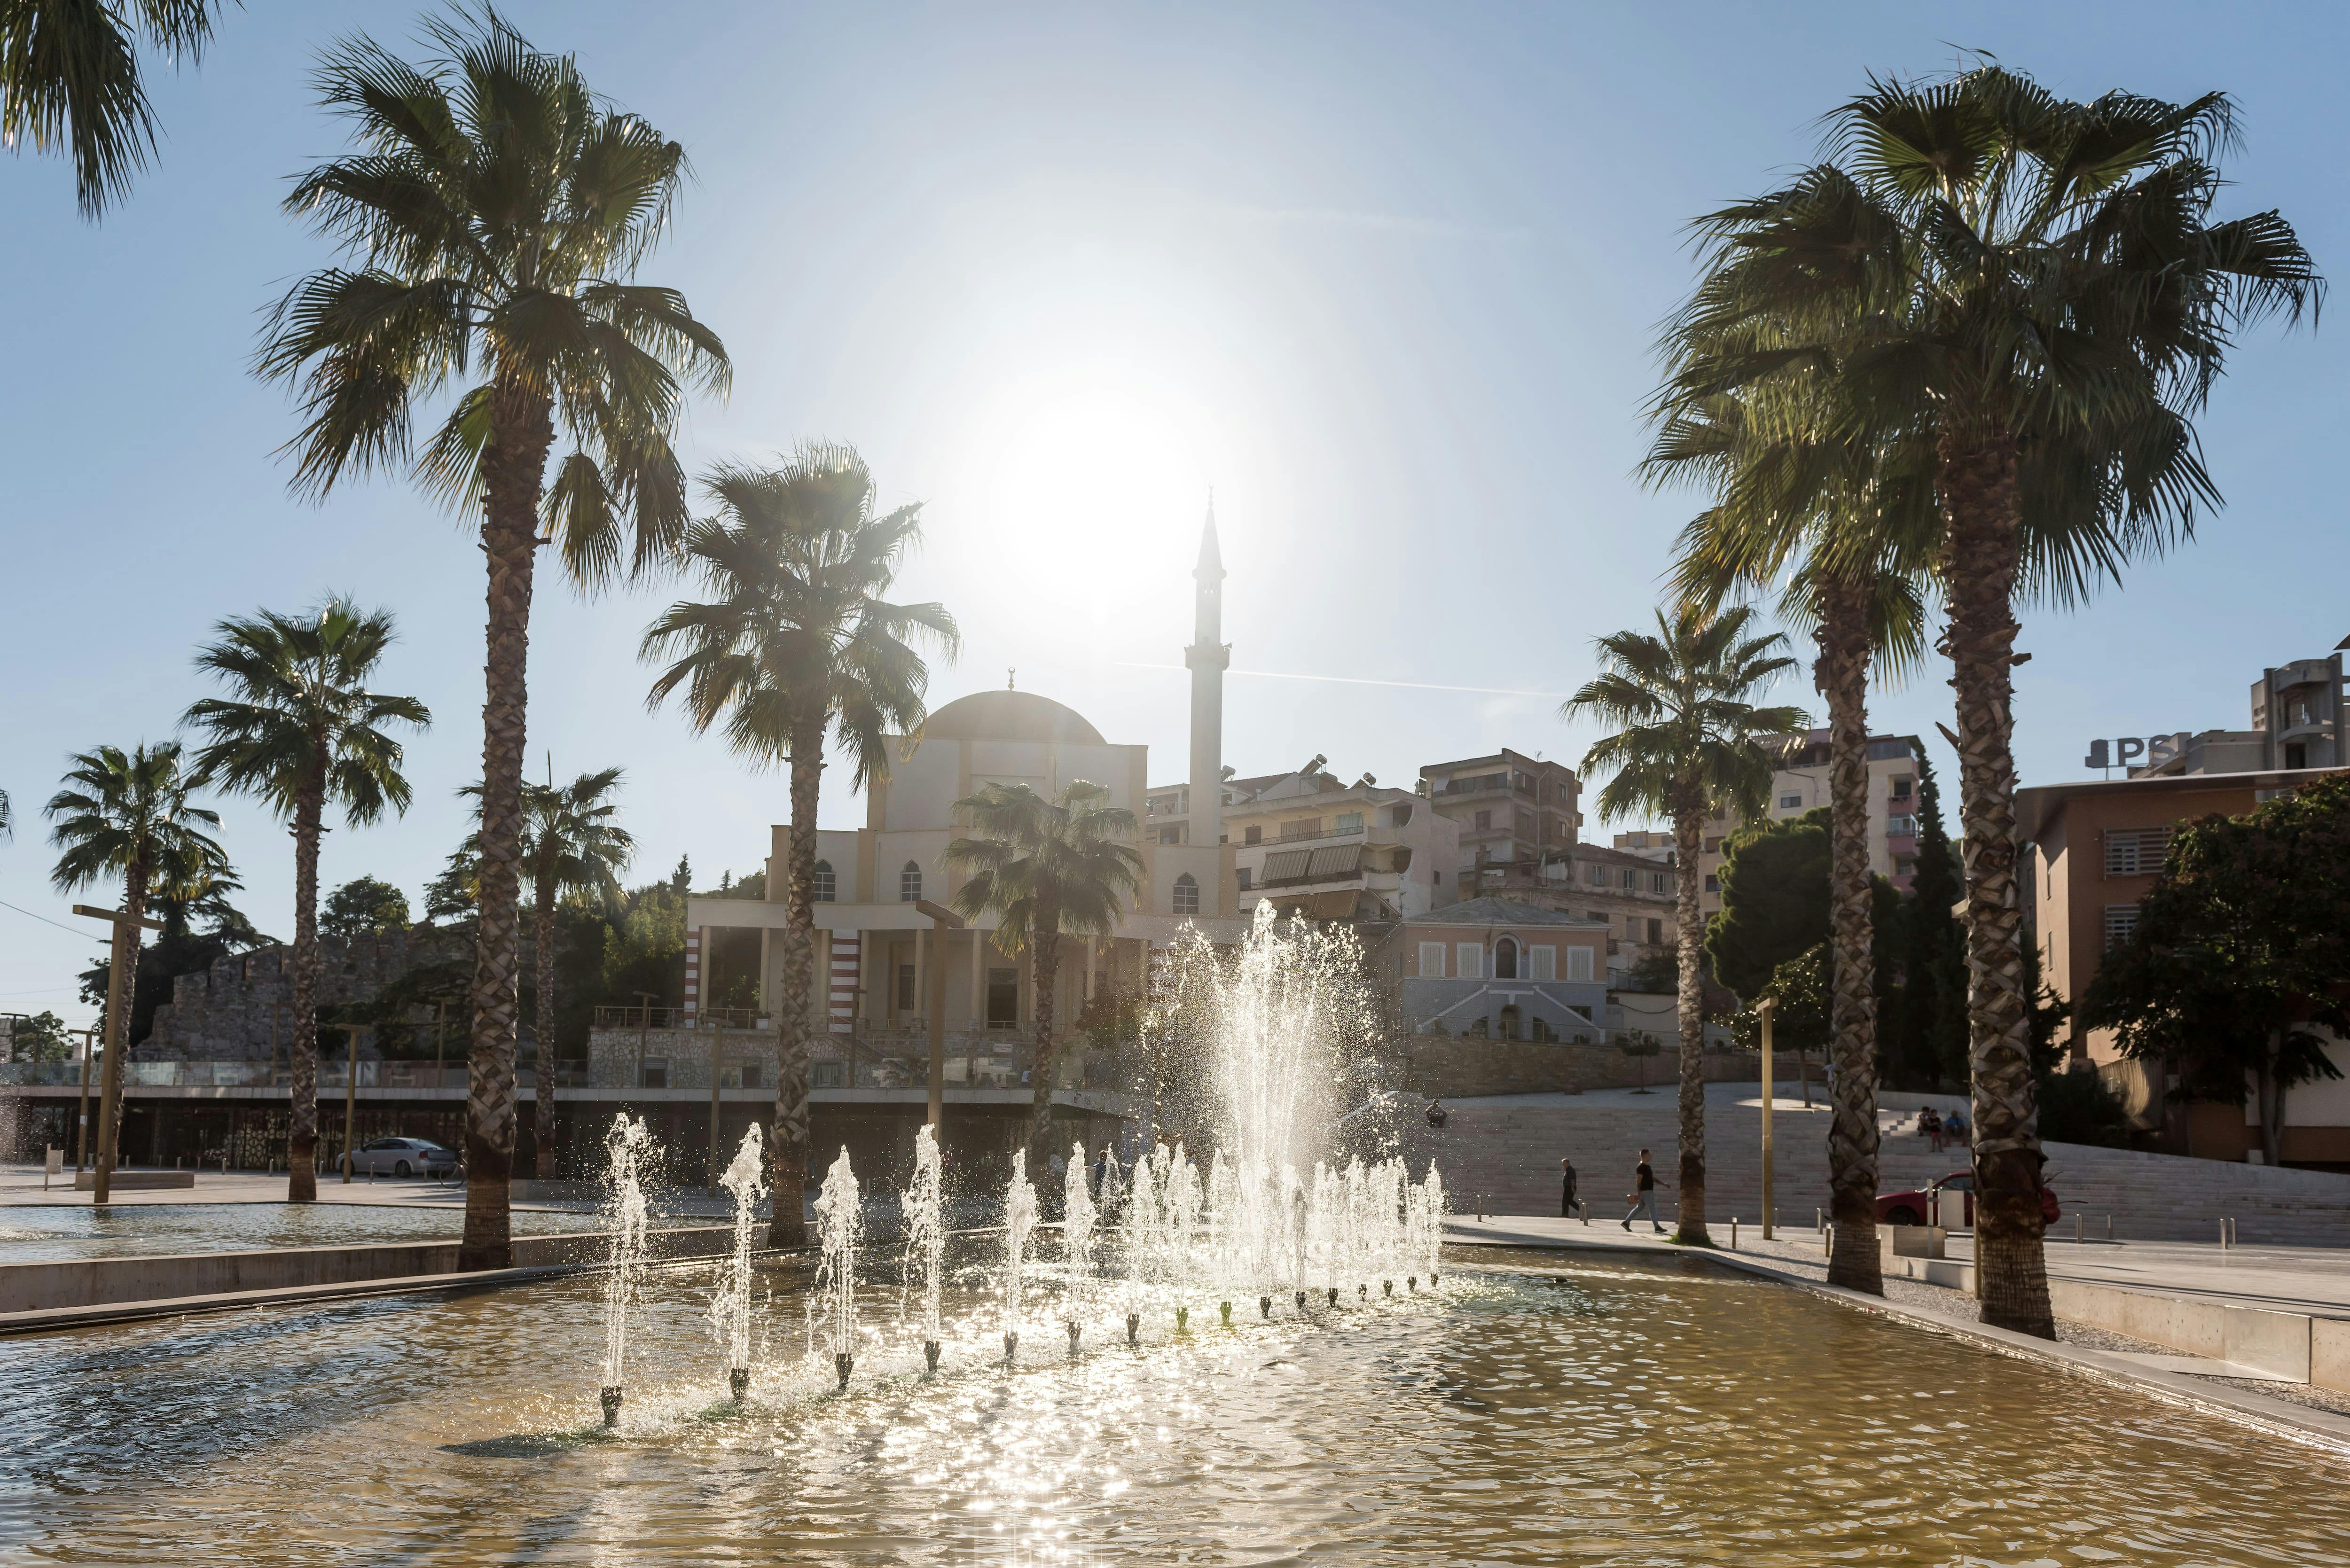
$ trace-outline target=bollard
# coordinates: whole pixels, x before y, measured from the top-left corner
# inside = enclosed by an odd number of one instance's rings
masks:
[[[2075,1240],[2076,1245],[2084,1242],[2085,1239],[2084,1230],[2085,1217],[2076,1211],[2075,1216]]]
[[[1823,1210],[1815,1206],[1815,1231],[1825,1233],[1825,1229]]]
[[[2109,1212],[2105,1218],[2105,1240],[2110,1243],[2113,1240],[2113,1217]]]
[[[1733,1217],[1731,1223],[1731,1250],[1734,1251],[1738,1250],[1738,1240],[1740,1221],[1739,1217]]]

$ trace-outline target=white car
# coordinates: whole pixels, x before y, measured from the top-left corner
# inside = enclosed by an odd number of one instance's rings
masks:
[[[430,1140],[398,1137],[379,1138],[364,1144],[353,1156],[352,1173],[356,1176],[378,1175],[398,1177],[453,1175],[459,1164],[455,1152]]]

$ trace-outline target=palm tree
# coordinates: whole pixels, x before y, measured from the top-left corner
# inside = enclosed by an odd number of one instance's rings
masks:
[[[1834,1223],[1828,1279],[1846,1288],[1883,1293],[1875,1203],[1877,1174],[1876,999],[1868,798],[1866,693],[1873,668],[1905,676],[1924,659],[1924,597],[1937,532],[1929,470],[1900,451],[1875,452],[1856,444],[1815,445],[1788,431],[1805,428],[1765,394],[1722,399],[1670,415],[1648,462],[1652,475],[1690,474],[1711,483],[1717,502],[1684,530],[1674,576],[1685,595],[1710,609],[1738,595],[1779,587],[1782,619],[1812,629],[1820,650],[1814,662],[1814,685],[1826,701],[1830,750],[1832,971],[1830,1039],[1836,1068],[1828,1148]]]
[[[926,640],[951,659],[961,646],[954,618],[938,603],[901,606],[884,599],[907,553],[920,541],[920,503],[877,515],[872,475],[851,447],[819,443],[801,447],[791,462],[769,468],[721,464],[702,481],[719,511],[689,530],[683,550],[712,597],[673,604],[643,635],[644,658],[672,658],[648,697],[652,707],[681,691],[688,720],[698,734],[720,724],[733,751],[765,763],[786,763],[790,815],[775,1103],[767,1145],[774,1193],[771,1246],[798,1246],[806,1241],[801,1202],[806,1186],[808,1127],[806,1086],[815,962],[813,897],[818,797],[827,731],[850,757],[858,790],[888,776],[888,734],[915,735],[924,717],[928,668],[912,644]]]
[[[296,489],[325,496],[347,472],[406,463],[417,403],[451,393],[452,410],[412,464],[417,480],[446,503],[478,515],[489,576],[481,879],[465,1133],[468,1195],[461,1267],[501,1267],[511,1261],[508,1188],[515,1135],[515,1071],[528,621],[537,547],[554,544],[576,584],[599,589],[624,573],[639,574],[670,562],[687,520],[682,478],[671,444],[686,377],[723,391],[729,369],[723,346],[674,291],[628,282],[666,225],[685,155],[643,120],[594,96],[570,57],[538,53],[491,10],[471,32],[448,20],[426,24],[442,56],[420,68],[359,36],[329,50],[315,76],[323,103],[350,122],[359,151],[319,165],[296,182],[285,205],[346,247],[353,262],[304,277],[276,305],[256,366],[262,374],[298,388],[307,419],[293,442]],[[546,472],[559,426],[572,444],[550,486]]]
[[[98,219],[109,200],[126,195],[131,173],[144,167],[155,146],[155,122],[141,82],[136,33],[174,62],[197,62],[212,34],[215,0],[110,0],[107,3],[60,4],[57,0],[0,0],[0,145],[14,149],[27,140],[41,153],[62,151],[74,163],[78,206],[86,218]]]
[[[1000,919],[993,942],[1008,956],[1029,953],[1034,994],[1035,1043],[1029,1150],[1032,1160],[1047,1158],[1051,1144],[1051,1095],[1059,1063],[1054,1003],[1061,935],[1107,935],[1117,927],[1124,901],[1139,888],[1146,867],[1139,851],[1121,840],[1134,836],[1138,826],[1131,811],[1107,805],[1108,788],[1080,779],[1049,801],[1024,784],[992,784],[954,804],[976,836],[951,841],[942,857],[949,867],[970,874],[951,902],[968,919],[991,912]]]
[[[418,700],[370,691],[366,685],[395,635],[390,611],[361,611],[348,598],[335,597],[305,618],[265,610],[215,624],[216,640],[199,651],[196,668],[224,679],[234,695],[192,703],[182,722],[208,737],[194,760],[193,782],[257,797],[291,826],[295,843],[295,924],[290,1046],[289,1202],[316,1199],[317,988],[321,968],[317,935],[318,860],[326,808],[334,804],[354,828],[379,821],[387,806],[403,815],[411,799],[400,744],[384,732],[392,723],[428,727],[432,715]]]
[[[2011,697],[2018,593],[2070,604],[2136,554],[2158,551],[2191,532],[2197,505],[2217,502],[2191,428],[2240,327],[2280,311],[2293,318],[2321,301],[2324,285],[2293,231],[2274,212],[2215,223],[2220,153],[2234,141],[2233,104],[2216,93],[2180,105],[2117,91],[2084,104],[2058,99],[2020,74],[1987,66],[1932,82],[1879,81],[1829,116],[1828,159],[1781,190],[1702,219],[1706,275],[1669,332],[1667,407],[1774,383],[1817,381],[1834,391],[1808,401],[1828,422],[1822,438],[1929,453],[1941,525],[1938,550],[1958,703],[1983,1321],[2043,1336],[2054,1334],[2042,1246],[2039,1156],[2015,858]]]
[[[1613,773],[1597,799],[1603,820],[1664,815],[1673,822],[1676,845],[1679,1059],[1678,1240],[1710,1246],[1705,1211],[1703,1023],[1698,867],[1704,821],[1718,810],[1738,817],[1762,815],[1776,754],[1766,741],[1800,732],[1809,721],[1798,708],[1754,706],[1751,700],[1766,682],[1794,665],[1782,635],[1749,635],[1754,611],[1742,605],[1713,615],[1685,602],[1669,615],[1658,611],[1656,635],[1625,631],[1597,639],[1602,672],[1561,706],[1562,719],[1589,718],[1616,728],[1585,753],[1582,768]]]
[[[537,1049],[535,1134],[537,1177],[544,1181],[556,1179],[555,1054],[556,908],[562,895],[577,892],[614,903],[619,897],[619,875],[630,862],[635,847],[632,836],[614,822],[619,808],[610,796],[623,771],[616,767],[577,776],[569,785],[526,785],[525,863],[534,893]]]
[[[151,894],[193,898],[229,870],[222,846],[203,830],[219,827],[218,813],[188,803],[192,782],[182,766],[182,749],[177,741],[140,745],[128,753],[111,745],[77,755],[44,814],[52,819],[51,844],[61,852],[51,875],[59,892],[73,892],[109,874],[122,877],[124,919],[113,924],[97,1162],[97,1191],[102,1199],[109,1190],[119,1134],[122,1065],[128,1044],[128,1017],[138,959],[139,933]]]

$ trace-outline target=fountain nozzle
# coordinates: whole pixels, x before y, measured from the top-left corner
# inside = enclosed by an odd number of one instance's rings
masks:
[[[1261,1317],[1269,1321],[1270,1312],[1270,1294],[1260,1296]]]
[[[1326,1301],[1328,1305],[1334,1307],[1337,1304],[1338,1295],[1338,1289],[1335,1286],[1331,1286],[1326,1293]]]
[[[1081,1328],[1078,1323],[1073,1321],[1066,1324],[1069,1351],[1069,1355],[1073,1358],[1078,1355]]]
[[[1017,1332],[1007,1332],[1003,1337],[1006,1366],[1013,1365],[1016,1360],[1016,1354],[1019,1337]]]
[[[924,1341],[923,1348],[926,1359],[928,1371],[934,1374],[937,1369],[941,1349],[940,1342],[933,1340]]]
[[[730,1370],[729,1380],[732,1397],[739,1403],[745,1397],[750,1378],[750,1373],[748,1367],[737,1367]]]
[[[1306,1300],[1306,1293],[1301,1289],[1295,1293],[1295,1303],[1297,1310],[1301,1313],[1305,1311]]]
[[[1390,1298],[1392,1294],[1392,1280],[1382,1280],[1383,1294]]]
[[[1416,1293],[1417,1282],[1417,1275],[1408,1277],[1408,1291]]]
[[[1437,1271],[1432,1270],[1430,1277],[1432,1289],[1437,1284],[1440,1277]]]
[[[1222,1318],[1224,1324],[1228,1326],[1231,1323],[1232,1312],[1232,1303],[1227,1301],[1220,1303]]]
[[[1188,1306],[1179,1306],[1176,1310],[1175,1317],[1177,1332],[1183,1332],[1187,1329],[1188,1313]]]
[[[618,1427],[623,1395],[621,1386],[607,1386],[600,1388],[600,1399],[604,1427],[608,1430]]]
[[[1139,1313],[1129,1312],[1126,1320],[1128,1343],[1132,1345],[1139,1344]]]
[[[1367,1282],[1358,1282],[1358,1297],[1367,1299]]]
[[[840,1391],[846,1391],[849,1382],[854,1362],[853,1355],[846,1352],[836,1353],[835,1359]]]

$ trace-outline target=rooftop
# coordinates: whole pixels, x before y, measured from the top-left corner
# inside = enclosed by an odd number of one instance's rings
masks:
[[[1036,694],[1012,690],[988,690],[963,696],[931,712],[921,728],[924,739],[991,740],[1092,745],[1107,744],[1099,732],[1072,708]]]

